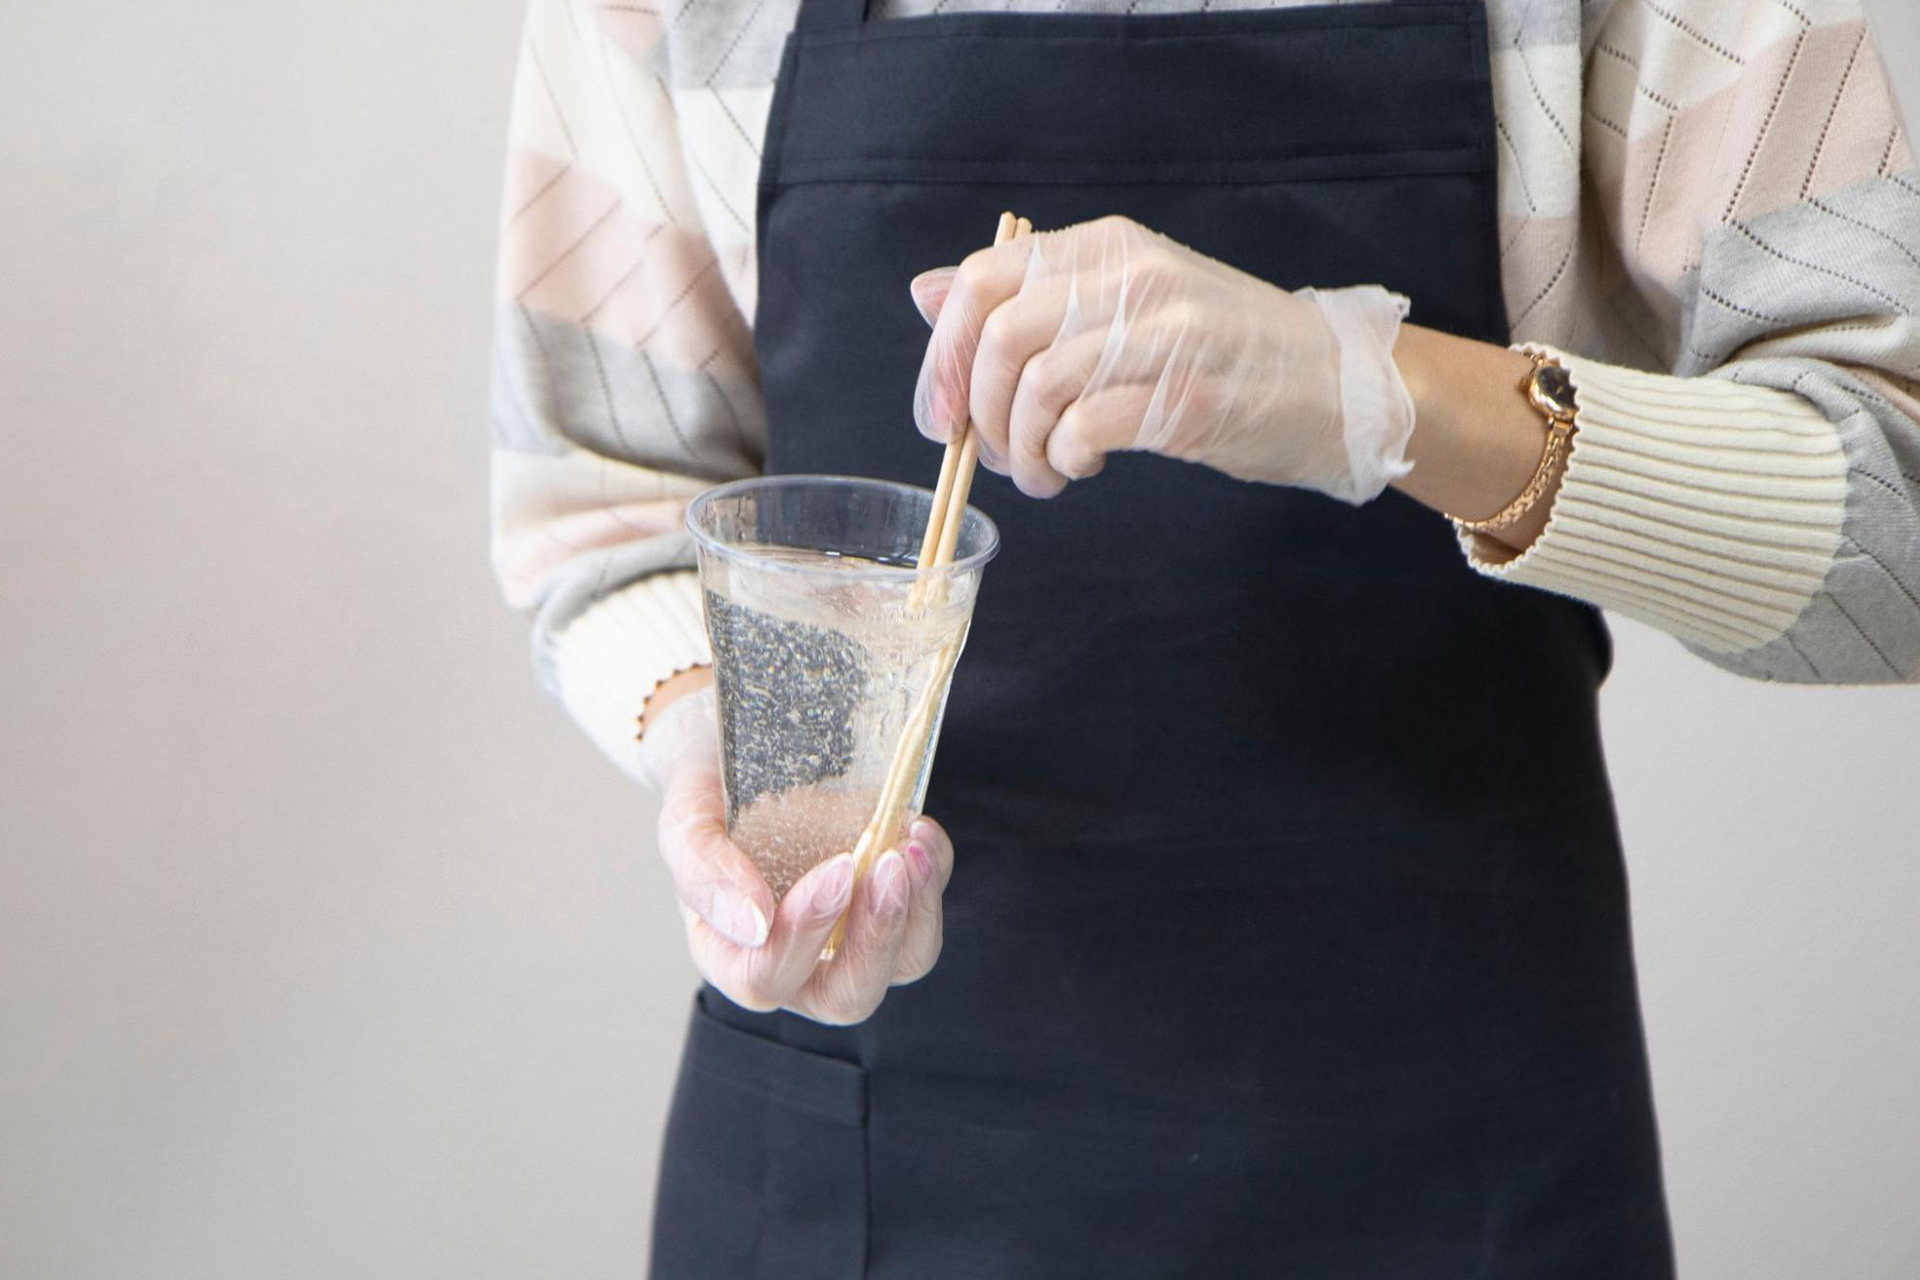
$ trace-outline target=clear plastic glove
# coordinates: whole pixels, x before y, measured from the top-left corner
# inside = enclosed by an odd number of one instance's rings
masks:
[[[1127,218],[1111,217],[1009,242],[971,255],[960,267],[929,271],[911,283],[916,304],[934,325],[915,395],[915,419],[923,434],[943,441],[969,416],[980,436],[980,461],[1032,496],[1049,496],[1100,469],[1110,451],[1145,450],[1205,464],[1242,479],[1308,487],[1356,505],[1370,500],[1412,467],[1403,457],[1414,422],[1413,405],[1392,358],[1407,300],[1376,286],[1292,293],[1198,253]]]
[[[826,1024],[861,1022],[876,1009],[890,986],[916,981],[934,967],[942,942],[942,893],[952,871],[953,850],[945,831],[929,818],[914,819],[906,849],[884,853],[854,891],[852,854],[842,854],[808,871],[776,905],[771,890],[748,856],[727,838],[714,694],[711,687],[678,698],[649,726],[640,744],[641,777],[663,799],[657,844],[671,874],[696,968],[705,979],[737,1004],[757,1011],[785,1008]],[[818,960],[835,922],[852,902],[842,947],[831,961]]]

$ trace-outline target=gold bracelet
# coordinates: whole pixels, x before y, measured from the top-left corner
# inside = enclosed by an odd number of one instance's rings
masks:
[[[1535,350],[1526,351],[1533,364],[1518,386],[1532,404],[1547,420],[1547,434],[1539,463],[1531,479],[1513,501],[1491,516],[1476,521],[1449,516],[1459,530],[1471,533],[1489,533],[1511,526],[1535,506],[1554,481],[1556,471],[1568,453],[1575,430],[1577,408],[1569,375],[1554,356]]]

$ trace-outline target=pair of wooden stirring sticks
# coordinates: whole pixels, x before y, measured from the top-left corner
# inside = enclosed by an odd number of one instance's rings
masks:
[[[921,775],[935,715],[961,650],[963,634],[946,643],[937,654],[932,675],[918,696],[899,737],[873,815],[859,837],[854,850],[854,884],[856,889],[874,860],[904,833],[912,791]],[[910,613],[925,608],[936,576],[931,571],[950,565],[957,547],[978,454],[978,437],[970,421],[965,421],[947,443],[917,563],[920,573],[909,599]],[[1003,211],[997,224],[994,245],[1031,234],[1031,222]],[[843,912],[822,952],[821,959],[832,959],[844,940],[848,914]]]

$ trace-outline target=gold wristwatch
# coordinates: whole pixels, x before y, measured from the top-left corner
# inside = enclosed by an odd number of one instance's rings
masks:
[[[1491,533],[1514,524],[1535,505],[1553,482],[1558,468],[1566,456],[1576,427],[1577,401],[1571,376],[1557,358],[1539,350],[1525,350],[1533,364],[1518,388],[1547,421],[1547,435],[1540,462],[1531,479],[1516,498],[1503,509],[1484,519],[1471,521],[1452,517],[1458,529],[1472,533]]]

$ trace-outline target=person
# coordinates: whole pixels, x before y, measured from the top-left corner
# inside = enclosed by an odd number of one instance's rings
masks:
[[[1674,1269],[1629,933],[1627,888],[1595,715],[1610,654],[1601,607],[1661,627],[1710,664],[1763,681],[1889,683],[1920,677],[1920,180],[1862,15],[1849,0],[1419,0],[1305,7],[1230,0],[686,0],[638,4],[532,0],[514,96],[494,375],[495,563],[508,600],[532,614],[537,676],[612,759],[661,794],[659,842],[702,976],[661,1157],[652,1274],[679,1277],[1669,1277]],[[1000,525],[921,819],[857,884],[844,858],[823,863],[778,902],[724,830],[701,602],[681,518],[689,496],[730,477],[805,470],[933,483],[941,441],[970,421],[982,444],[974,501]],[[1033,237],[985,248],[1001,210],[1032,219]],[[848,943],[824,964],[818,946],[844,909]]]

